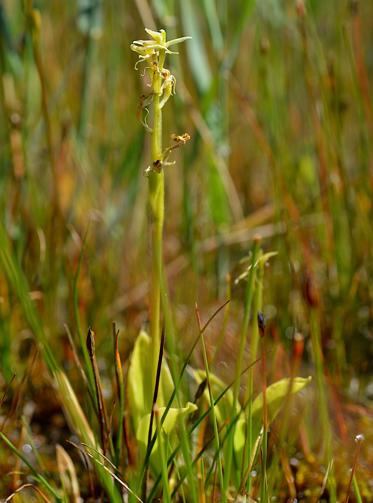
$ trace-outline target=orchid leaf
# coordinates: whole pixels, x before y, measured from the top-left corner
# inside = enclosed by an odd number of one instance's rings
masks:
[[[266,391],[266,402],[268,410],[268,420],[269,424],[275,419],[289,395],[298,393],[310,383],[311,377],[305,378],[297,377],[292,379],[286,378],[276,382],[269,386]],[[252,433],[253,431],[252,441],[254,442],[259,435],[262,427],[263,407],[263,394],[261,393],[254,401],[252,405]],[[235,431],[234,442],[234,448],[237,459],[242,459],[242,451],[245,445],[246,429],[246,418],[242,417],[238,420]]]
[[[218,423],[221,424],[227,420],[232,419],[233,401],[233,393],[230,388],[219,401],[219,403],[215,405],[215,413]],[[210,372],[209,375],[210,383],[213,397],[216,398],[222,394],[226,389],[225,383],[218,377]],[[198,384],[202,384],[202,381],[206,379],[206,372],[203,370],[195,370],[194,373],[195,378]],[[203,395],[208,404],[210,403],[208,389],[206,388]],[[239,406],[240,405],[236,404],[236,413],[240,412],[239,411]]]
[[[131,358],[128,374],[128,389],[132,418],[135,430],[136,431],[142,418],[151,412],[154,391],[153,387],[152,366],[152,358],[148,355],[151,355],[153,350],[150,337],[145,331],[141,331],[136,341]],[[157,403],[159,407],[166,406],[172,394],[174,387],[170,371],[166,363],[163,362],[161,371],[160,384]]]
[[[168,411],[162,424],[162,432],[167,440],[167,444],[173,449],[178,444],[177,433],[177,427],[181,420],[196,411],[197,406],[189,401],[184,408],[170,408]],[[140,421],[136,433],[136,437],[144,454],[145,454],[148,440],[149,428],[151,414],[149,413],[144,416]],[[159,449],[159,442],[157,438],[150,456],[150,463],[154,472],[158,473],[161,461]],[[162,417],[167,407],[160,407],[157,411],[160,417]],[[153,429],[156,430],[156,420],[153,424]]]

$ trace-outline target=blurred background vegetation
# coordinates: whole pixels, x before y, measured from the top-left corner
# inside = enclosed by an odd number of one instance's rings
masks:
[[[177,79],[176,97],[165,113],[165,145],[172,133],[190,133],[190,144],[175,153],[176,165],[166,167],[165,263],[180,347],[186,348],[195,331],[194,302],[208,315],[229,296],[233,299],[224,322],[213,324],[207,336],[211,354],[217,351],[216,373],[228,377],[237,351],[236,333],[242,316],[243,291],[234,283],[256,235],[261,236],[264,250],[277,252],[264,276],[264,310],[270,336],[269,379],[286,374],[295,339],[304,341],[303,367],[310,373],[310,319],[319,327],[327,378],[334,395],[339,435],[346,435],[341,401],[370,405],[373,397],[373,269],[372,223],[373,157],[372,152],[373,2],[353,0],[197,0],[65,0],[1,0],[0,5],[0,214],[12,253],[24,272],[57,358],[70,373],[79,391],[79,379],[64,326],[74,335],[94,326],[102,371],[110,379],[111,324],[114,319],[121,330],[123,355],[128,355],[138,330],[147,323],[148,244],[145,170],[149,162],[149,136],[139,121],[141,110],[140,96],[146,93],[129,46],[133,40],[144,38],[144,27],[167,30],[169,38],[189,35],[193,38],[180,48],[180,56],[168,58]],[[15,373],[19,382],[28,368],[30,383],[25,392],[41,415],[48,407],[40,403],[52,394],[40,358],[32,364],[34,340],[10,281],[0,275],[0,379],[3,387]],[[359,432],[355,415],[348,436]]]

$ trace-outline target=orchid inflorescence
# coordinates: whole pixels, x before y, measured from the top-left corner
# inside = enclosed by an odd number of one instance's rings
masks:
[[[131,45],[131,49],[135,52],[139,54],[140,62],[159,56],[162,51],[165,54],[179,54],[176,52],[170,51],[169,48],[170,47],[191,38],[188,36],[166,41],[166,33],[163,29],[158,32],[145,28],[145,31],[153,38],[150,40],[140,40],[134,41]]]
[[[131,49],[138,54],[139,59],[134,67],[137,69],[138,65],[144,62],[148,63],[145,69],[149,70],[151,79],[150,87],[153,87],[153,93],[157,93],[161,98],[160,105],[161,109],[168,100],[171,95],[175,93],[176,80],[169,70],[163,67],[166,54],[179,54],[168,48],[191,38],[192,37],[182,37],[167,41],[165,30],[155,31],[148,29],[144,29],[152,39],[146,40],[136,40],[130,45]]]
[[[174,135],[172,145],[163,150],[159,141],[159,131],[161,131],[161,110],[169,99],[175,92],[176,80],[174,76],[168,69],[164,67],[166,54],[179,54],[168,49],[172,46],[191,38],[192,37],[184,37],[178,38],[168,41],[165,30],[155,31],[149,29],[145,29],[151,39],[134,41],[131,45],[131,49],[138,54],[139,58],[134,68],[137,69],[138,65],[145,61],[144,76],[147,72],[150,80],[148,85],[151,89],[150,93],[141,96],[139,113],[141,122],[147,131],[151,133],[157,147],[154,151],[155,153],[152,163],[145,171],[145,175],[149,176],[152,172],[161,173],[164,166],[176,163],[168,161],[168,157],[173,150],[186,143],[190,138],[189,134],[179,135]],[[153,127],[149,127],[147,123],[147,119],[149,112],[148,106],[152,104],[153,108]]]

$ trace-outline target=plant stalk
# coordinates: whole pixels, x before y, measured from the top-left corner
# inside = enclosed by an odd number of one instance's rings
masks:
[[[150,303],[149,307],[150,323],[150,334],[152,342],[153,368],[153,380],[152,384],[154,388],[160,342],[161,332],[160,328],[161,306],[161,292],[163,261],[163,236],[164,214],[164,173],[161,168],[160,172],[151,170],[149,174],[149,192],[148,196],[149,214],[150,240],[151,265],[150,288]],[[162,161],[162,110],[160,105],[161,83],[160,71],[162,70],[164,61],[164,54],[159,59],[159,68],[153,71],[153,126],[151,142],[151,146],[152,162],[153,166]]]

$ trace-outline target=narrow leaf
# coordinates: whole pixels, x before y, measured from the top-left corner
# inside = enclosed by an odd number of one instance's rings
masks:
[[[184,33],[191,33],[191,40],[189,44],[187,44],[187,52],[190,66],[197,86],[200,92],[203,93],[207,91],[210,87],[212,78],[209,64],[206,52],[201,33],[201,29],[198,21],[193,1],[188,1],[180,2],[180,4]]]

